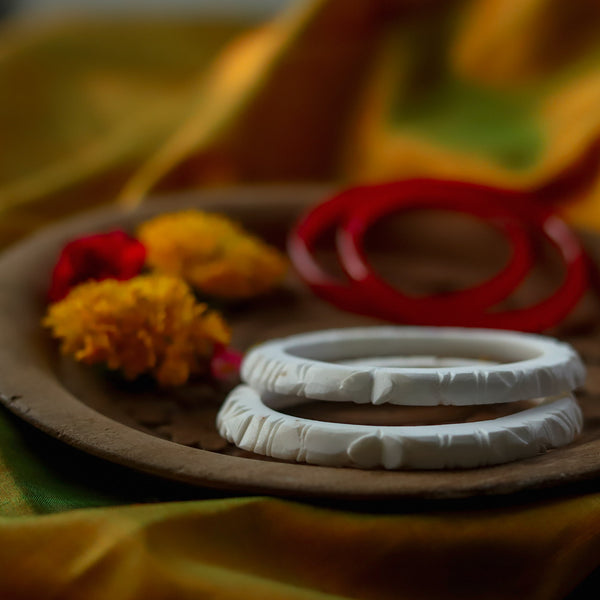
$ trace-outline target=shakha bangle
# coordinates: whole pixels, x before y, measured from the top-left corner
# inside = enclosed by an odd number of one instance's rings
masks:
[[[289,395],[321,400],[379,404],[386,403],[417,406],[491,404],[550,396],[573,390],[582,384],[585,378],[585,369],[579,357],[570,345],[544,336],[505,331],[459,328],[385,326],[328,330],[296,335],[260,344],[251,349],[242,362],[241,379],[259,392]],[[390,367],[374,365],[371,359],[368,364],[342,364],[351,359],[422,354],[479,359],[476,364],[449,367]],[[481,363],[481,359],[497,363]]]
[[[570,443],[582,429],[582,413],[572,395],[566,394],[539,402],[532,408],[491,420],[453,424],[414,426],[375,426],[342,424],[305,419],[279,412],[268,406],[257,391],[242,384],[232,391],[217,415],[217,425],[220,435],[240,448],[274,458],[330,466],[344,466],[364,468],[407,469],[469,468],[502,463],[533,456],[550,448],[554,448]]]

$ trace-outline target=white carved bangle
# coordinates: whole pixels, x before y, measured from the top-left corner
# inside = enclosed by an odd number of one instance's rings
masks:
[[[231,392],[217,416],[217,424],[220,435],[242,449],[279,459],[310,463],[316,465],[395,469],[422,469],[467,468],[504,463],[533,456],[550,448],[555,448],[570,443],[582,430],[582,413],[573,396],[568,394],[540,401],[535,407],[492,420],[454,424],[415,426],[381,426],[353,425],[318,421],[300,418],[276,411],[264,404],[259,394],[248,386],[240,385]]]
[[[264,343],[252,349],[243,362],[241,370],[242,380],[258,391],[332,401],[349,401],[359,403],[415,405],[419,406],[489,404],[552,396],[574,390],[585,381],[585,369],[579,357],[570,345],[548,337],[507,331],[485,329],[387,326],[329,330],[297,335]],[[342,363],[366,357],[388,357],[392,355],[424,355],[474,357],[475,363],[463,366],[399,367],[347,364]]]

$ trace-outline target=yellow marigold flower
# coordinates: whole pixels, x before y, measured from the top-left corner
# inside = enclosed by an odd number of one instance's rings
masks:
[[[246,232],[238,225],[221,215],[190,210],[159,216],[142,224],[137,233],[138,238],[146,248],[148,265],[160,272],[183,278],[192,286],[209,295],[227,299],[242,299],[262,294],[281,282],[287,268],[287,260],[278,250]]]
[[[196,301],[190,288],[180,279],[162,275],[146,275],[124,281],[108,280],[87,282],[76,287],[62,300],[49,306],[43,325],[51,329],[53,336],[61,340],[61,351],[86,364],[104,363],[111,369],[120,369],[128,379],[132,379],[143,373],[151,373],[163,386],[173,386],[185,383],[191,374],[205,372],[216,344],[229,345],[230,332],[222,317]]]

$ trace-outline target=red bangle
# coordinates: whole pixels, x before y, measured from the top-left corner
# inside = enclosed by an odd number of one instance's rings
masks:
[[[316,206],[300,219],[289,234],[287,246],[289,256],[298,274],[317,296],[344,310],[373,317],[373,310],[368,298],[364,296],[360,289],[353,288],[326,272],[319,264],[313,256],[314,246],[316,242],[327,230],[336,226],[342,216],[356,201],[360,201],[362,197],[362,191],[369,188],[356,188],[347,190]]]
[[[352,214],[367,202],[396,196],[399,185],[406,198],[406,205],[398,208],[445,208],[469,213],[487,220],[504,234],[511,246],[511,257],[504,269],[488,281],[473,288],[433,298],[432,310],[454,309],[449,305],[454,302],[469,310],[478,309],[489,306],[508,296],[525,277],[531,266],[531,255],[527,233],[515,216],[496,203],[482,203],[482,187],[469,184],[439,182],[432,180],[411,180],[406,182],[352,188],[340,193],[314,208],[298,222],[288,237],[288,252],[298,273],[318,296],[345,310],[390,319],[387,309],[374,311],[372,289],[342,282],[322,269],[313,256],[314,244],[326,230],[337,225],[346,214]],[[348,258],[353,266],[360,270],[367,262],[354,261],[342,250],[340,257],[344,263]],[[403,297],[413,306],[427,299]],[[398,293],[390,287],[392,294]],[[459,191],[463,196],[457,199]],[[391,315],[398,314],[392,310]]]
[[[343,226],[338,229],[338,254],[345,271],[352,281],[360,283],[363,290],[368,290],[371,300],[384,314],[403,315],[407,318],[419,320],[431,313],[452,311],[466,314],[492,306],[507,297],[524,279],[531,269],[532,259],[528,235],[521,220],[500,202],[495,190],[471,184],[430,180],[412,180],[405,182],[382,185],[369,197],[369,201],[355,204],[352,211],[347,213]],[[367,260],[363,246],[364,235],[371,226],[389,213],[416,209],[443,209],[472,215],[479,218],[500,231],[510,244],[511,255],[503,269],[486,281],[469,288],[427,297],[411,297],[397,290],[375,275]]]
[[[578,240],[561,220],[544,210],[525,194],[467,183],[430,180],[411,180],[402,182],[352,188],[341,193],[313,209],[298,223],[289,236],[288,247],[291,259],[299,274],[316,294],[345,310],[398,322],[437,325],[473,326],[538,331],[550,327],[567,315],[587,288],[587,274],[585,254]],[[470,289],[424,298],[407,297],[375,275],[365,257],[362,244],[367,228],[392,211],[417,208],[441,208],[470,214],[479,217],[498,228],[511,244],[511,257],[504,269],[487,281]],[[487,313],[483,310],[509,295],[525,276],[531,265],[531,253],[525,229],[528,225],[540,231],[558,249],[567,268],[565,280],[555,294],[543,301],[525,309]],[[315,242],[326,230],[335,226],[346,216],[344,228],[339,232],[338,246],[341,262],[355,282],[346,285],[323,270],[312,254]]]
[[[526,195],[456,182],[442,182],[427,180],[411,180],[382,187],[366,201],[356,205],[339,232],[339,255],[346,272],[364,294],[368,291],[373,307],[390,321],[428,325],[450,325],[538,331],[551,327],[569,313],[587,288],[587,270],[584,252],[579,242],[562,220],[535,204]],[[446,295],[423,298],[409,297],[392,287],[375,274],[366,259],[363,247],[364,235],[370,226],[393,211],[409,208],[445,208],[469,213],[484,218],[494,225],[494,219],[502,216],[502,211],[497,212],[500,200],[506,208],[505,212],[528,223],[543,234],[558,250],[567,269],[567,274],[560,288],[549,298],[525,309],[486,313],[481,311],[509,294],[529,267],[527,256],[524,264],[519,264],[519,237],[511,238],[515,231],[504,229],[513,244],[513,259],[504,270],[488,281],[473,288]]]
[[[555,325],[568,315],[584,294],[588,286],[588,261],[587,256],[578,239],[564,222],[555,215],[548,215],[544,210],[536,219],[544,236],[557,248],[566,267],[566,274],[561,285],[554,294],[544,300],[526,308],[481,315],[479,319],[474,319],[472,326],[486,327],[504,329],[516,329],[524,331],[542,331]]]

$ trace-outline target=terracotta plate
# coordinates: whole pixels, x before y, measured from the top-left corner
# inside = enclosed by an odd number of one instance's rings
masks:
[[[71,445],[105,459],[163,477],[202,486],[293,496],[364,498],[450,498],[507,493],[589,479],[600,473],[600,412],[597,395],[600,390],[600,338],[597,327],[598,309],[593,298],[587,297],[556,334],[571,341],[582,353],[591,371],[587,387],[579,395],[586,417],[586,429],[581,438],[570,446],[531,459],[500,466],[472,470],[392,472],[320,467],[267,460],[241,451],[225,443],[214,430],[214,417],[226,391],[199,382],[174,392],[159,391],[147,382],[127,383],[100,370],[79,365],[60,357],[54,344],[39,326],[50,269],[62,244],[75,236],[119,227],[133,230],[136,223],[158,213],[193,206],[226,213],[283,248],[287,228],[306,206],[324,196],[322,188],[269,188],[216,190],[153,201],[130,213],[113,208],[79,217],[43,231],[6,252],[0,260],[0,329],[3,338],[0,353],[0,400],[16,414],[37,427]],[[495,271],[505,259],[507,249],[495,233],[468,219],[453,215],[412,213],[400,219],[391,219],[369,239],[369,248],[376,268],[415,294],[468,285]],[[242,349],[267,338],[303,331],[378,322],[340,312],[317,299],[291,274],[282,289],[267,297],[227,309],[237,346]],[[373,409],[339,406],[328,409],[322,403],[297,410],[313,418],[346,419],[370,423],[417,423],[488,418],[503,413],[506,407],[493,407],[485,414],[474,408],[427,410],[377,407]],[[549,254],[547,263],[506,304],[530,302],[551,291],[558,275]],[[336,270],[331,251],[324,245],[322,257]],[[600,247],[600,241],[590,237],[592,251]]]

